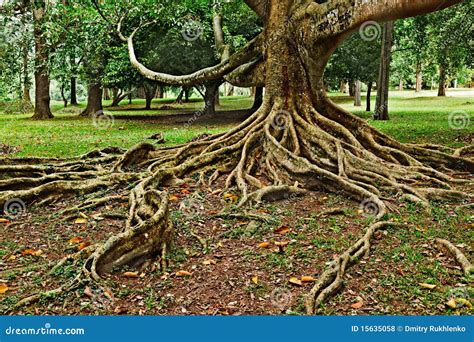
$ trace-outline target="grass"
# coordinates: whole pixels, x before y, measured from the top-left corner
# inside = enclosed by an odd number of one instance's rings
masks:
[[[31,114],[4,114],[0,105],[0,144],[15,146],[20,149],[14,156],[34,156],[55,157],[76,156],[97,148],[116,146],[127,148],[145,140],[150,136],[158,132],[164,133],[168,144],[177,144],[182,143],[202,133],[216,133],[228,129],[230,125],[202,125],[198,120],[185,130],[183,124],[163,124],[156,121],[145,121],[133,120],[133,116],[142,115],[158,116],[166,114],[189,113],[200,110],[203,106],[202,100],[195,99],[189,103],[175,106],[177,110],[158,110],[167,100],[155,100],[151,111],[143,110],[144,100],[134,100],[131,106],[127,104],[118,108],[105,108],[106,112],[114,116],[127,116],[131,119],[116,119],[111,128],[97,128],[90,119],[79,118],[78,114],[85,105],[63,109],[61,103],[53,102],[52,109],[56,119],[46,121],[30,121]],[[390,100],[391,122],[376,122],[370,119],[371,113],[365,112],[362,107],[355,108],[350,97],[339,94],[331,94],[336,103],[365,119],[369,119],[371,124],[402,142],[433,143],[455,146],[464,145],[470,138],[466,136],[472,132],[472,120],[462,131],[450,128],[450,113],[461,112],[472,119],[474,112],[473,91],[464,90],[460,91],[450,91],[447,98],[438,98],[430,91],[417,96],[412,92],[392,92]],[[223,97],[220,110],[232,110],[250,107],[253,100],[248,97]],[[110,101],[105,101],[106,107]]]

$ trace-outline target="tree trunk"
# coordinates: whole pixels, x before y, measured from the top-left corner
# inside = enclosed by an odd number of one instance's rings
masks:
[[[359,107],[361,106],[361,82],[360,80],[356,80],[355,82],[354,95],[354,106]]]
[[[190,101],[190,88],[185,88],[184,91],[184,100],[185,98],[184,102],[187,103]]]
[[[146,105],[145,109],[148,110],[152,109],[151,108],[152,102],[155,97],[157,90],[158,87],[157,84],[146,84],[143,86],[144,94],[145,92]]]
[[[446,78],[447,80],[446,71],[444,65],[440,65],[439,70],[439,81],[438,96],[443,97],[441,96],[446,96]]]
[[[422,65],[421,63],[417,63],[416,70],[416,82],[415,93],[416,91],[418,93],[422,91]]]
[[[71,105],[78,105],[77,96],[77,81],[76,77],[71,77],[70,82],[70,101]]]
[[[155,96],[155,97],[160,99],[164,98],[164,95],[163,86],[157,86],[157,90]]]
[[[33,9],[34,25],[35,53],[36,51],[35,66],[36,66],[35,71],[35,111],[32,118],[36,120],[41,120],[53,118],[50,108],[50,81],[47,66],[48,58],[44,40],[45,38],[41,26],[41,22],[45,12],[45,1],[43,0],[36,1]]]
[[[61,89],[60,87],[61,92],[61,96],[64,104],[64,108],[67,108],[68,102],[68,100],[65,94],[65,88],[64,84],[61,84]]]
[[[366,107],[366,111],[369,112],[371,111],[371,95],[373,84],[373,82],[368,82],[367,87],[367,92]]]
[[[340,83],[340,92],[344,94],[347,94],[348,90],[348,85],[346,81],[345,80],[341,80]]]
[[[254,102],[252,108],[252,109],[256,110],[261,107],[262,103],[263,103],[264,91],[264,87],[255,87]]]
[[[88,92],[87,107],[80,115],[84,117],[92,117],[99,114],[103,111],[102,102],[102,89],[100,84],[89,84]]]
[[[111,99],[110,94],[110,89],[108,88],[104,88],[103,91],[103,100],[107,101]]]
[[[204,114],[209,115],[215,115],[216,113],[216,99],[218,95],[219,90],[220,82],[208,82],[205,86],[205,91],[204,102],[205,100]]]
[[[25,104],[32,105],[31,101],[30,92],[31,83],[29,75],[28,64],[29,60],[28,53],[28,47],[26,44],[23,49],[23,71],[22,69],[23,75],[23,88],[22,99]]]
[[[403,91],[404,89],[404,83],[403,79],[400,79],[399,82],[399,91]]]
[[[352,80],[349,80],[349,96],[353,97],[355,94],[355,84],[354,80],[350,79]]]
[[[383,30],[383,34],[381,58],[378,83],[377,84],[378,89],[377,94],[376,106],[375,111],[375,120],[389,120],[388,107],[389,88],[390,72],[391,53],[393,42],[393,37],[394,23],[395,22],[391,21],[384,24]]]
[[[234,96],[234,86],[231,84],[227,83],[226,96]]]

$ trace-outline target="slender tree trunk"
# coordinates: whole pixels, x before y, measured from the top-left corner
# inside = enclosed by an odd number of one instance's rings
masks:
[[[446,96],[446,70],[444,66],[445,65],[440,65],[439,70],[439,81],[438,96],[443,97],[441,96]]]
[[[255,87],[254,102],[252,108],[252,109],[257,110],[261,106],[263,102],[264,92],[264,87]]]
[[[417,92],[418,93],[422,91],[422,65],[421,63],[417,63],[416,70],[416,83],[415,92]]]
[[[39,0],[35,2],[33,10],[34,24],[35,50],[36,54],[35,63],[36,67],[35,74],[35,90],[36,94],[35,99],[35,111],[32,119],[41,120],[53,118],[50,108],[50,81],[47,66],[48,57],[46,51],[44,37],[41,26],[41,22],[45,12],[45,0]]]
[[[175,101],[175,103],[182,103],[185,92],[184,88],[182,88]]]
[[[205,87],[205,95],[204,99],[205,103],[204,112],[207,115],[215,115],[216,113],[216,99],[218,95],[220,83],[212,82],[208,82]]]
[[[28,64],[29,60],[28,55],[28,47],[26,44],[23,48],[23,90],[22,99],[25,104],[31,105],[31,101],[30,92],[31,83],[29,75]]]
[[[356,80],[355,83],[354,102],[354,106],[359,107],[361,106],[361,82],[360,80]]]
[[[86,117],[91,117],[98,114],[99,113],[103,110],[102,103],[102,89],[100,84],[90,84],[88,90],[87,108],[81,113],[81,116]]]
[[[371,111],[371,96],[373,84],[373,82],[368,82],[367,87],[367,92],[366,107],[366,111],[369,112]]]
[[[190,101],[190,88],[185,88],[184,91],[184,98],[185,98],[184,102],[187,103]]]
[[[149,84],[145,84],[143,87],[145,95],[146,102],[146,106],[145,109],[150,110],[151,108],[152,102],[156,94],[158,85],[154,84],[150,85]]]
[[[103,91],[103,99],[105,100],[109,100],[111,99],[110,94],[110,89],[108,88],[104,88]]]
[[[160,99],[164,98],[164,93],[163,88],[161,85],[157,87],[157,89],[155,97]]]
[[[341,80],[340,83],[340,92],[346,94],[347,94],[348,90],[348,86],[346,80]]]
[[[77,81],[76,77],[71,77],[70,82],[70,93],[71,91],[70,98],[71,102],[70,100],[71,105],[78,105],[77,96]]]
[[[404,89],[404,83],[403,79],[400,79],[399,84],[399,91],[403,91]]]
[[[68,102],[68,100],[66,96],[65,95],[65,87],[63,83],[61,85],[61,96],[64,104],[64,108],[67,108]]]
[[[349,80],[349,96],[353,97],[355,94],[355,84],[354,80],[350,79],[352,80]]]
[[[382,45],[381,60],[379,74],[377,97],[375,113],[374,119],[378,120],[389,120],[388,107],[389,88],[390,72],[391,52],[393,41],[393,37],[394,23],[395,22],[391,21],[384,24]]]

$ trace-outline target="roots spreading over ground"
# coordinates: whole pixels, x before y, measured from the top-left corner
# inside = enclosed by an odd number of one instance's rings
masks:
[[[89,281],[100,281],[102,276],[123,265],[138,266],[150,258],[160,256],[163,270],[166,266],[166,255],[173,237],[173,230],[168,217],[168,197],[165,187],[183,182],[186,177],[198,174],[200,183],[210,185],[221,177],[226,177],[226,188],[237,188],[240,195],[239,206],[302,195],[309,190],[323,190],[348,196],[361,203],[364,209],[374,215],[377,221],[370,227],[362,238],[330,264],[306,299],[307,313],[314,314],[320,304],[341,287],[344,275],[348,268],[369,252],[372,238],[376,231],[394,223],[381,221],[388,209],[385,199],[396,197],[420,204],[429,210],[429,201],[439,199],[466,199],[468,195],[452,189],[453,184],[466,181],[454,179],[452,169],[468,175],[474,171],[474,163],[468,156],[469,149],[453,150],[439,146],[403,145],[384,135],[364,122],[327,101],[317,110],[308,102],[292,103],[267,100],[253,115],[232,130],[178,146],[158,148],[150,144],[140,144],[126,152],[113,148],[92,152],[79,158],[65,159],[26,158],[22,159],[0,159],[0,205],[6,207],[17,199],[29,204],[43,205],[74,196],[98,193],[101,189],[127,185],[129,193],[129,215],[122,231],[102,244],[91,246],[80,252],[80,256],[86,255],[87,260],[75,279],[52,292],[56,293],[73,289]],[[66,215],[124,200],[123,196],[104,197],[98,194],[81,205],[62,212]],[[38,299],[39,294],[19,302],[23,305]]]

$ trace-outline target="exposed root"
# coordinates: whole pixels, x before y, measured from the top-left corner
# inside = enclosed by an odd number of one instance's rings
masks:
[[[474,169],[474,162],[466,157],[467,149],[456,151],[433,146],[403,145],[375,130],[364,121],[322,100],[323,105],[316,109],[308,99],[289,100],[269,99],[254,114],[229,132],[205,137],[179,146],[157,148],[153,145],[146,143],[135,146],[120,157],[115,150],[94,151],[85,158],[57,159],[0,159],[0,207],[14,197],[28,204],[57,201],[73,196],[94,194],[92,198],[73,208],[67,209],[61,214],[70,214],[125,200],[122,195],[104,197],[95,193],[101,190],[135,185],[129,194],[129,213],[123,231],[97,246],[86,262],[74,284],[61,287],[63,291],[89,280],[99,281],[102,276],[124,265],[138,266],[150,258],[161,256],[162,268],[166,269],[166,254],[172,241],[172,228],[168,218],[168,198],[164,188],[178,184],[188,177],[198,175],[202,184],[210,185],[220,177],[226,176],[226,188],[236,187],[240,194],[240,206],[254,202],[291,199],[312,190],[323,190],[347,196],[363,204],[380,221],[387,211],[387,205],[382,199],[407,199],[429,208],[430,199],[466,199],[468,195],[450,187],[458,182],[447,172],[454,169],[470,172]],[[366,235],[334,262],[309,295],[307,303],[308,313],[314,313],[318,306],[340,287],[347,267],[361,258],[370,249],[370,240],[376,231],[394,223],[384,221],[369,228]]]
[[[438,245],[437,246],[448,251],[455,259],[462,268],[465,275],[468,276],[472,274],[474,274],[474,267],[471,263],[461,251],[455,246],[450,242],[448,240],[436,238],[434,242]]]
[[[320,276],[318,281],[307,296],[305,302],[307,314],[314,315],[317,311],[320,305],[326,301],[328,297],[332,296],[342,287],[345,274],[350,266],[355,264],[363,257],[370,252],[371,242],[376,232],[390,226],[400,225],[393,222],[386,221],[377,223],[368,228],[364,236],[331,263],[324,273]]]

